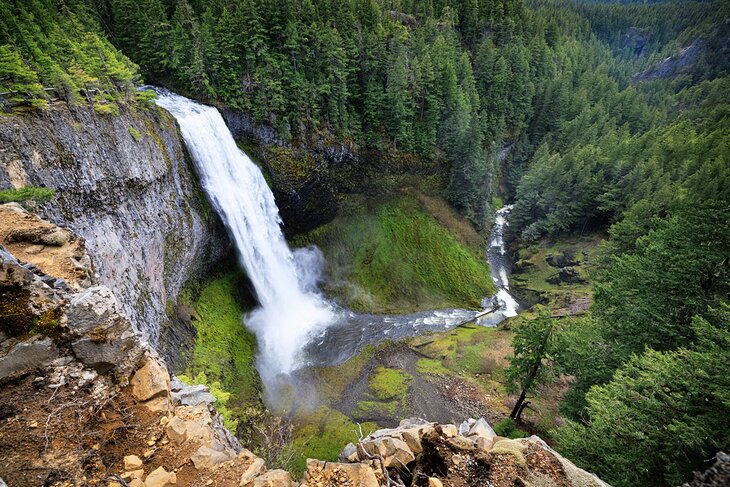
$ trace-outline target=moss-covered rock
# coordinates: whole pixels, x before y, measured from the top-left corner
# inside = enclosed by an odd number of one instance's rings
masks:
[[[482,298],[493,293],[494,289],[483,247],[483,239],[466,223],[452,212],[443,201],[432,198],[424,201],[417,192],[411,191],[389,201],[364,200],[358,206],[356,198],[349,202],[349,212],[337,218],[332,223],[294,241],[297,245],[316,243],[323,251],[326,258],[327,290],[349,307],[363,312],[408,312],[435,308],[464,307],[476,308],[480,306]]]

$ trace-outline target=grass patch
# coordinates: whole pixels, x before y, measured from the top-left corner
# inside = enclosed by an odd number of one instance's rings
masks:
[[[317,367],[306,370],[303,373],[310,377],[309,382],[315,384],[317,389],[318,397],[325,401],[334,402],[338,400],[345,394],[345,390],[359,375],[363,367],[370,359],[376,351],[375,346],[368,346],[346,362],[335,366]]]
[[[359,427],[346,416],[338,411],[326,407],[322,407],[309,414],[297,417],[296,421],[300,424],[296,429],[292,444],[296,455],[287,467],[295,476],[299,476],[305,471],[307,458],[315,458],[327,461],[336,461],[341,450],[348,442],[356,442],[360,436],[360,427],[364,436],[378,429],[377,423],[362,423]]]
[[[433,359],[421,358],[416,362],[417,373],[425,375],[448,375],[450,372],[442,363],[440,360]]]
[[[496,434],[503,437],[512,439],[525,438],[529,436],[529,433],[519,428],[514,421],[510,418],[506,418],[494,424],[493,428]]]
[[[411,375],[404,371],[395,369],[378,366],[375,371],[370,377],[368,382],[370,390],[376,398],[382,401],[386,401],[405,394],[413,379]]]
[[[370,207],[367,201],[360,205],[348,205],[351,210],[331,223],[296,240],[295,244],[315,243],[324,251],[327,260],[328,292],[338,297],[348,306],[359,311],[380,312],[401,312],[446,307],[479,308],[483,296],[492,294],[494,290],[484,252],[482,239],[466,224],[452,214],[443,201],[410,191],[391,201]]]
[[[33,201],[36,204],[41,204],[51,199],[55,193],[55,190],[51,188],[29,186],[16,189],[6,189],[0,190],[0,203]]]
[[[136,142],[140,141],[142,137],[142,135],[138,130],[131,126],[130,127],[129,125],[128,130],[131,136],[133,137]]]
[[[352,412],[352,417],[357,420],[364,421],[385,418],[395,418],[397,414],[398,410],[399,401],[395,400],[386,402],[365,400],[363,401],[359,401],[356,408]]]

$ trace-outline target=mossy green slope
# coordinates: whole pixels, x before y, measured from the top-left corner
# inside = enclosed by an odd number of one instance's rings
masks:
[[[434,215],[432,198],[427,205],[417,194],[406,193],[394,199],[367,209],[362,207],[351,210],[328,225],[313,232],[295,243],[315,243],[323,249],[327,261],[328,291],[338,297],[348,306],[359,311],[380,312],[407,312],[427,309],[453,307],[479,307],[482,297],[494,293],[481,238],[457,239],[458,232],[449,227],[449,219]],[[446,203],[441,202],[441,210],[445,212]]]
[[[210,386],[214,393],[220,391],[216,396],[223,410],[227,425],[235,431],[238,421],[246,415],[245,410],[249,405],[259,406],[261,385],[254,363],[256,348],[255,336],[246,329],[243,320],[245,301],[241,296],[241,290],[245,288],[243,275],[239,272],[225,272],[215,276],[201,285],[198,290],[186,290],[182,300],[192,307],[195,313],[194,324],[197,334],[194,350],[185,374],[196,383],[203,382]]]

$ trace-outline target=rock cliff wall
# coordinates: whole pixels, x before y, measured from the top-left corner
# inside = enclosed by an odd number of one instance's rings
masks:
[[[163,348],[180,340],[166,332],[179,333],[174,327],[165,327],[180,289],[188,279],[199,274],[224,253],[228,242],[224,229],[199,188],[174,121],[168,114],[156,108],[124,107],[118,116],[97,115],[91,107],[68,108],[64,105],[52,107],[48,110],[20,116],[0,116],[0,189],[28,186],[43,186],[55,189],[54,198],[37,209],[39,214],[57,224],[67,227],[85,239],[87,248],[94,261],[97,282],[111,289],[120,298],[122,311],[151,342]]]

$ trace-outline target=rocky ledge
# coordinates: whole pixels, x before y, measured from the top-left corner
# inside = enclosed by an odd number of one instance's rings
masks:
[[[564,459],[537,437],[515,440],[498,437],[484,419],[466,421],[460,425],[442,425],[418,419],[403,420],[398,428],[379,430],[344,448],[337,463],[310,459],[301,484],[283,469],[267,469],[264,460],[244,448],[224,426],[213,405],[215,398],[203,385],[186,385],[170,375],[164,360],[144,340],[121,311],[115,293],[95,281],[92,262],[80,237],[11,205],[1,207],[4,222],[15,221],[16,230],[0,228],[5,242],[11,234],[12,248],[22,259],[0,244],[0,485],[35,486],[107,485],[111,487],[222,486],[263,487],[497,486],[605,486],[603,482]]]

